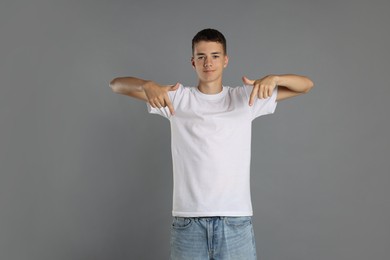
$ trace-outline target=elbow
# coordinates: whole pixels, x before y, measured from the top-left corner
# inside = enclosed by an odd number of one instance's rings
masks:
[[[304,93],[308,93],[314,86],[314,83],[311,79],[307,78],[307,87],[304,92]]]
[[[109,86],[113,92],[118,93],[119,93],[119,88],[117,80],[117,78],[115,78],[111,80],[109,84]]]

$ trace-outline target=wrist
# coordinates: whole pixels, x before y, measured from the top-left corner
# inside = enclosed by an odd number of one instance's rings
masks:
[[[279,85],[281,82],[281,76],[279,75],[271,75],[272,79],[273,77],[273,83],[274,81],[275,85]]]
[[[149,80],[144,80],[143,84],[141,84],[141,88],[144,90],[146,90],[150,88],[153,84],[155,84],[153,81]]]

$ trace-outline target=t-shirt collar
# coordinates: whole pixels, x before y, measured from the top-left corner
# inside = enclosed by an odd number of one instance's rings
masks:
[[[225,96],[227,92],[227,88],[226,86],[222,86],[222,91],[218,93],[214,94],[206,94],[201,92],[198,88],[199,87],[194,87],[196,95],[202,98],[203,99],[212,100],[216,100],[221,98]]]

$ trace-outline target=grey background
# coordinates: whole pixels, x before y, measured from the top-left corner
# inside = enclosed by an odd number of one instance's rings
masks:
[[[162,117],[148,114],[144,103],[112,92],[107,85],[113,77],[130,75],[154,80],[162,84],[181,83],[191,85],[196,84],[196,75],[189,62],[191,53],[190,42],[194,34],[201,29],[211,27],[221,30],[227,38],[230,63],[224,75],[224,85],[240,85],[242,74],[254,79],[270,73],[293,73],[307,75],[315,81],[315,87],[309,94],[280,102],[275,114],[257,119],[253,125],[252,170],[252,192],[255,215],[254,220],[258,254],[262,260],[388,259],[390,239],[389,142],[389,45],[390,4],[386,1],[144,1],[48,1],[2,1],[0,5],[0,85],[0,259],[8,260],[79,259],[167,259],[169,254],[172,184],[169,122]]]

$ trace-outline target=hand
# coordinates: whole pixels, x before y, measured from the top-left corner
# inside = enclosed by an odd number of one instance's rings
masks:
[[[249,105],[252,106],[257,95],[260,99],[271,97],[274,89],[275,89],[277,80],[277,77],[273,75],[269,75],[257,80],[251,80],[245,77],[246,76],[242,77],[244,84],[249,85],[253,85],[253,87],[252,91],[250,95]]]
[[[149,104],[154,108],[159,108],[168,106],[168,107],[170,111],[171,115],[174,115],[174,109],[168,95],[168,91],[173,91],[177,90],[180,85],[181,84],[177,83],[174,85],[164,85],[166,86],[159,85],[152,81],[148,81],[148,82],[144,84],[143,88],[147,97]]]

